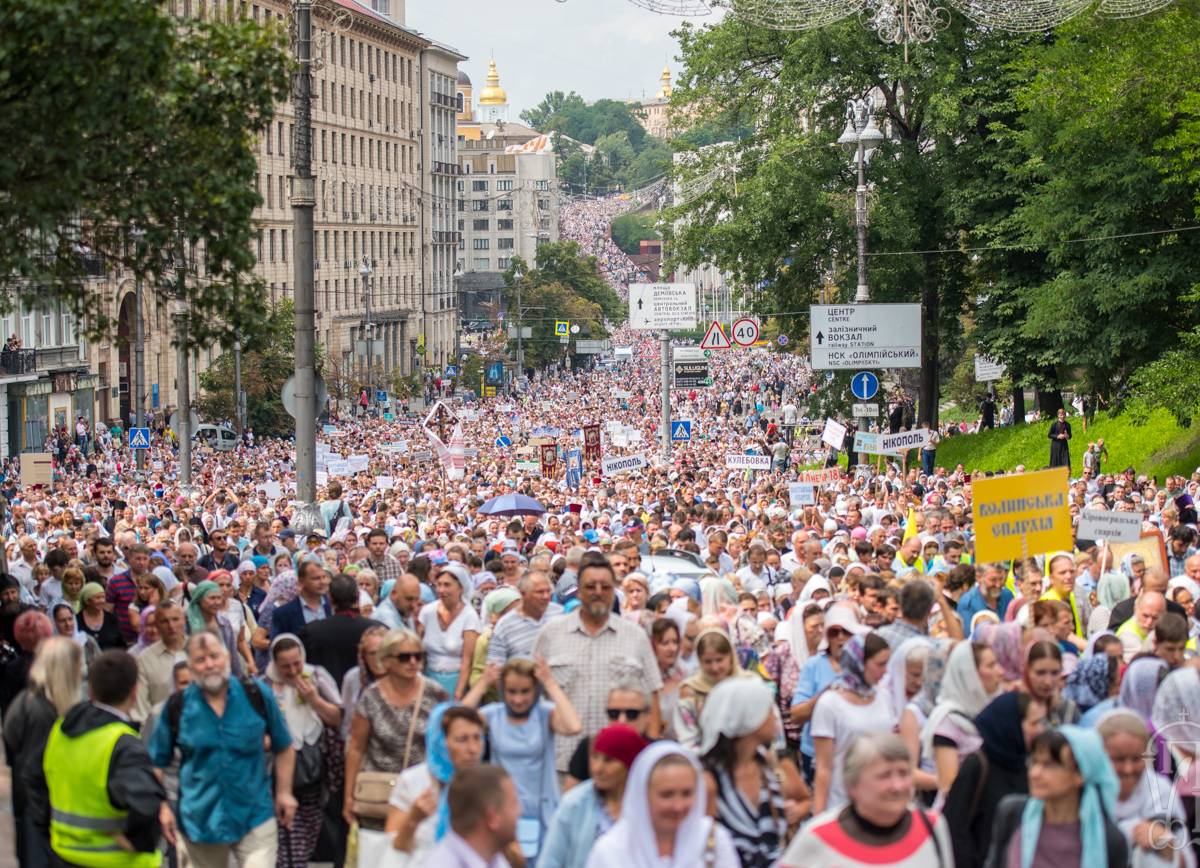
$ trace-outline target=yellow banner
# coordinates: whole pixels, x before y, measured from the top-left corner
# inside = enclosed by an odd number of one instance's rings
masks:
[[[978,564],[1058,550],[1072,550],[1073,536],[1068,506],[1068,470],[1064,466],[1031,473],[974,479],[972,483],[972,509],[975,534],[975,559]]]

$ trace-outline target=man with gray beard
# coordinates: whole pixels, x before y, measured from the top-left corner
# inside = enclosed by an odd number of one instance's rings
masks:
[[[231,679],[230,658],[221,637],[207,631],[192,635],[185,648],[193,683],[167,701],[150,746],[151,759],[158,768],[168,767],[177,746],[181,753],[179,808],[179,825],[191,864],[199,868],[227,868],[231,854],[239,867],[276,864],[278,826],[289,829],[298,804],[291,790],[296,756],[291,736],[271,690],[256,681]],[[274,757],[274,796],[263,750],[246,748],[263,744],[265,738]]]

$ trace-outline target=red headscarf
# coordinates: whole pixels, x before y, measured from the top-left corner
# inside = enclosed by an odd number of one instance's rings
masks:
[[[623,724],[614,724],[604,728],[594,737],[591,750],[618,761],[629,768],[637,756],[649,743],[634,727]]]

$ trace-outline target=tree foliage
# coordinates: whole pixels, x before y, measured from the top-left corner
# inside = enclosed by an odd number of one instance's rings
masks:
[[[273,307],[265,319],[259,321],[259,327],[244,338],[241,368],[243,390],[246,394],[247,423],[257,434],[269,436],[287,436],[293,429],[293,420],[283,407],[281,395],[283,385],[294,372],[294,306],[289,299]],[[225,350],[200,377],[201,394],[198,400],[199,411],[207,420],[231,419],[235,418],[234,377],[234,359],[232,350]]]
[[[908,58],[853,20],[803,34],[768,31],[731,16],[712,28],[679,30],[685,67],[674,97],[701,125],[735,106],[754,121],[752,134],[739,141],[698,146],[677,166],[678,203],[667,216],[667,250],[682,265],[715,264],[728,272],[761,314],[777,314],[793,340],[807,338],[807,308],[832,281],[834,302],[851,300],[855,286],[854,165],[833,143],[843,129],[846,100],[876,95],[876,119],[888,137],[867,166],[869,194],[868,277],[872,301],[921,301],[924,307],[920,416],[935,419],[938,396],[971,347],[1006,363],[1014,385],[1037,389],[1044,410],[1054,407],[1060,386],[1071,386],[1101,402],[1126,393],[1133,371],[1176,346],[1200,324],[1196,291],[1200,274],[1200,233],[1176,231],[1194,223],[1200,198],[1200,86],[1193,63],[1200,50],[1200,1],[1182,0],[1164,12],[1126,21],[1086,15],[1050,34],[1007,34],[980,28],[958,16],[929,44],[909,45]],[[966,402],[969,383],[958,382],[955,396]]]
[[[640,241],[645,240],[656,240],[661,237],[656,228],[657,218],[652,214],[625,214],[614,219],[611,225],[611,233],[613,241],[618,247],[626,253],[632,255],[640,252]]]
[[[12,0],[0,5],[0,136],[7,156],[0,163],[0,264],[6,305],[59,298],[75,311],[94,338],[112,328],[107,303],[84,279],[84,258],[100,260],[110,272],[119,268],[146,276],[146,286],[165,302],[176,293],[176,263],[187,261],[194,271],[184,290],[189,309],[188,338],[204,346],[247,329],[264,313],[261,288],[250,274],[254,265],[252,212],[261,200],[255,189],[255,139],[287,92],[289,65],[282,28],[248,20],[176,20],[155,0]],[[143,233],[138,243],[130,235],[135,226]]]

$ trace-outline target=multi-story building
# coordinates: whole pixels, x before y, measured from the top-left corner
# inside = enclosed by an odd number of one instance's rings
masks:
[[[649,134],[660,139],[668,139],[672,132],[670,115],[670,102],[672,91],[670,66],[665,66],[660,77],[660,88],[653,99],[643,100],[639,103],[635,103],[635,115]]]
[[[354,0],[335,0],[334,5],[314,8],[313,131],[312,155],[316,187],[314,255],[317,341],[329,363],[362,373],[371,354],[373,375],[385,385],[391,373],[438,372],[455,358],[458,333],[454,276],[460,239],[457,232],[457,66],[466,56],[404,26],[403,0],[373,0],[374,7]],[[15,334],[22,347],[0,359],[0,454],[41,448],[49,425],[73,421],[79,414],[91,420],[129,419],[137,399],[134,392],[135,283],[132,274],[109,272],[96,263],[96,291],[102,294],[104,311],[119,324],[113,337],[91,347],[78,339],[69,313],[21,309],[0,322],[5,342]],[[291,195],[294,106],[289,98],[259,140],[256,186],[264,202],[257,211],[256,271],[272,304],[293,297],[294,277]],[[148,411],[175,408],[177,385],[172,316],[148,291],[141,304],[145,338],[143,402]],[[291,11],[284,0],[253,0],[242,8],[257,21],[283,20]],[[198,376],[223,350],[219,346],[196,351],[190,362],[192,395],[198,394]],[[175,15],[204,16],[207,3],[172,0]]]
[[[487,84],[479,93],[479,112],[486,120],[477,120],[472,101],[472,85],[466,74],[459,75],[458,92],[463,101],[458,118],[458,230],[461,236],[457,263],[460,273],[502,272],[508,268],[514,255],[532,264],[538,243],[558,240],[558,218],[560,195],[554,150],[550,138],[518,122],[507,121],[508,101],[493,60],[489,64]]]

